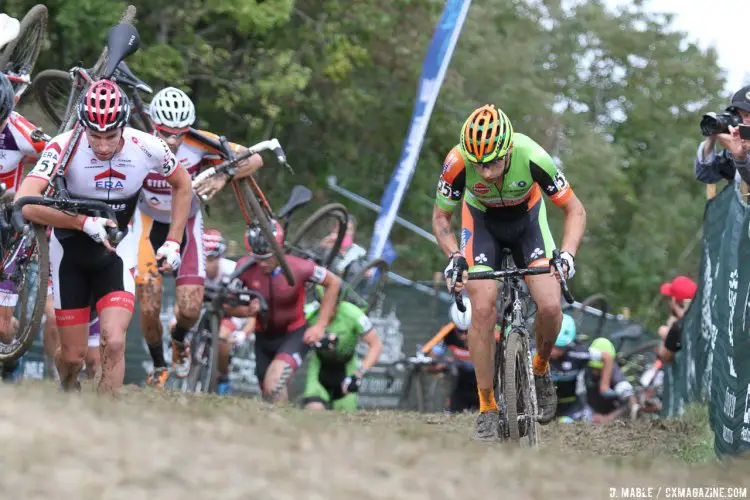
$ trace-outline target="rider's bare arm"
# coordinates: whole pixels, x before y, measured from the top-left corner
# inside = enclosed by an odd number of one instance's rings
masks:
[[[446,212],[439,208],[436,203],[433,208],[432,221],[433,232],[441,249],[447,257],[451,254],[459,251],[457,240],[451,226],[452,213]]]
[[[65,229],[81,230],[85,217],[82,215],[69,215],[53,208],[34,205],[27,205],[23,208],[22,212],[25,219],[40,224]],[[25,196],[41,196],[48,184],[48,181],[42,178],[31,176],[27,176],[20,185],[15,196],[15,200]]]
[[[360,371],[359,369],[360,375],[369,370],[376,364],[380,356],[382,349],[382,342],[378,336],[376,331],[374,328],[361,337],[368,347],[367,353],[364,358],[361,364]]]
[[[564,213],[564,230],[561,250],[566,251],[575,256],[581,242],[586,226],[586,210],[581,202],[573,192],[564,204],[560,205]]]
[[[316,324],[324,328],[328,326],[336,310],[337,300],[341,284],[341,279],[329,270],[321,283],[325,287],[325,291],[321,301],[321,305]]]
[[[262,157],[258,154],[254,154],[248,158],[238,163],[234,178],[240,178],[247,177],[259,170],[263,165]],[[245,147],[240,147],[234,152],[238,155],[247,150]]]
[[[166,179],[172,188],[172,199],[171,222],[167,238],[169,240],[180,242],[182,241],[186,224],[189,216],[192,200],[193,192],[190,174],[183,167],[177,167],[172,175]]]

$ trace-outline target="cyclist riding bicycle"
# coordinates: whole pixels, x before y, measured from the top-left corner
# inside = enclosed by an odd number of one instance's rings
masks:
[[[17,101],[12,85],[6,76],[0,72],[0,182],[5,183],[5,193],[3,197],[8,196],[12,198],[23,174],[23,163],[36,161],[45,145],[44,141],[35,141],[32,137],[32,132],[37,128],[13,109]],[[18,328],[18,322],[13,316],[13,311],[18,299],[15,286],[11,281],[0,283],[0,342],[11,343]]]
[[[315,349],[309,362],[302,404],[305,409],[314,410],[322,410],[326,409],[348,411],[357,410],[358,394],[365,374],[376,364],[382,350],[382,343],[369,318],[358,306],[346,301],[342,301],[337,305],[333,319],[328,326],[320,346]],[[325,293],[319,284],[315,289],[316,299],[305,305],[306,320],[310,323],[317,322],[321,299]],[[361,339],[368,347],[367,353],[360,364],[356,351],[357,344]]]
[[[254,262],[239,277],[245,287],[258,291],[266,299],[268,306],[266,325],[258,320],[259,304],[257,298],[248,306],[224,307],[229,316],[251,317],[255,319],[255,339],[256,373],[264,397],[273,402],[285,402],[289,399],[287,387],[292,375],[301,365],[310,347],[320,340],[333,319],[341,282],[339,277],[311,261],[290,255],[285,257],[294,277],[295,285],[289,285],[259,226],[254,224],[249,227],[245,235],[245,243],[250,255],[239,260],[237,265],[242,266],[251,258]],[[304,312],[306,283],[322,284],[325,289],[316,323],[307,323]],[[283,229],[277,221],[271,220],[274,236],[281,247],[284,241]]]
[[[146,177],[136,211],[133,226],[134,240],[137,244],[138,262],[136,274],[136,289],[140,306],[141,326],[155,368],[147,380],[147,384],[159,388],[164,387],[169,375],[164,357],[160,316],[162,299],[162,281],[154,251],[167,241],[167,232],[171,219],[171,209],[174,199],[169,183],[155,171]],[[189,216],[181,248],[182,262],[176,276],[174,313],[177,320],[171,332],[172,344],[172,367],[177,378],[185,378],[190,370],[189,345],[184,341],[187,333],[199,319],[204,291],[205,270],[202,243],[203,219],[197,194],[211,198],[230,180],[226,174],[219,174],[200,183],[190,200]],[[193,178],[205,167],[222,162],[219,151],[210,148],[187,134],[196,119],[194,103],[182,90],[168,86],[156,94],[148,109],[155,129],[154,135],[165,141],[182,166]],[[262,158],[257,154],[239,163],[235,179],[247,176],[262,166]],[[232,150],[238,154],[247,148],[231,143]],[[204,135],[215,138],[215,134],[199,131]]]
[[[220,326],[217,359],[217,393],[221,395],[231,394],[231,385],[229,377],[232,348],[246,340],[248,336],[253,334],[255,326],[254,318],[227,317],[222,320]],[[204,232],[203,239],[203,246],[206,257],[206,277],[205,282],[206,286],[217,286],[226,281],[236,268],[236,262],[223,257],[227,247],[226,241],[218,230],[210,229]]]
[[[609,352],[598,350],[596,346],[588,347],[576,342],[576,327],[574,318],[564,313],[561,328],[551,352],[550,365],[552,378],[556,385],[556,391],[558,403],[555,417],[562,422],[570,422],[578,420],[590,420],[591,412],[583,398],[579,396],[578,389],[579,381],[582,382],[585,371],[590,362],[596,363],[601,362],[603,369],[599,384],[599,391],[604,395],[610,388],[610,380],[614,359]]]
[[[634,419],[640,409],[632,386],[625,378],[616,362],[606,366],[602,360],[595,360],[591,359],[588,363],[585,373],[586,396],[587,402],[593,413],[591,422],[598,423],[609,423],[622,416]],[[611,359],[616,359],[616,349],[610,340],[602,337],[594,340],[589,348],[608,354]],[[608,377],[609,384],[602,382]],[[629,410],[629,415],[624,414]],[[606,390],[602,390],[606,385]]]
[[[509,249],[517,267],[547,266],[555,246],[547,221],[543,192],[565,213],[562,249],[563,272],[571,279],[574,274],[574,258],[585,229],[586,212],[562,173],[546,151],[528,136],[514,132],[509,118],[493,105],[485,105],[473,111],[462,127],[459,143],[447,154],[438,185],[432,220],[434,233],[442,250],[450,258],[444,273],[449,289],[459,292],[465,287],[474,308],[468,338],[477,380],[480,408],[475,434],[475,439],[491,441],[499,438],[498,429],[503,409],[498,408],[493,390],[494,366],[492,336],[496,320],[496,281],[487,280],[453,283],[450,277],[456,269],[465,281],[468,271],[492,270],[501,265],[502,249]],[[555,270],[548,275],[528,276],[526,282],[537,307],[535,322],[537,352],[533,361],[534,380],[540,412],[539,423],[546,424],[554,418],[556,406],[555,390],[549,371],[549,358],[561,321],[560,288]],[[462,224],[460,250],[450,221],[460,204]]]
[[[180,246],[189,212],[192,189],[190,176],[177,160],[163,140],[127,126],[131,108],[129,99],[113,81],[100,80],[93,83],[82,95],[76,109],[78,120],[84,131],[64,170],[58,171],[63,151],[67,150],[74,131],[65,132],[50,141],[37,164],[19,187],[16,198],[42,195],[54,174],[62,175],[72,198],[104,201],[114,210],[117,221],[86,215],[74,215],[49,207],[27,205],[22,209],[26,220],[53,227],[50,239],[50,263],[57,325],[60,333],[60,355],[57,366],[63,390],[79,389],[78,376],[86,351],[91,303],[95,304],[102,331],[102,375],[98,387],[100,391],[116,392],[123,384],[125,335],[133,313],[135,299],[128,244],[123,241],[114,249],[107,238],[106,227],[116,227],[121,231],[127,231],[145,178],[152,171],[162,175],[173,189],[172,221],[167,238],[157,252],[157,258],[164,259],[161,271],[178,270],[180,263]]]

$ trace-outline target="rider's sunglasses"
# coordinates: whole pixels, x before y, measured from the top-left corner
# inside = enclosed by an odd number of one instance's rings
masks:
[[[491,169],[495,167],[503,164],[508,157],[508,153],[502,157],[496,159],[486,163],[481,163],[471,162],[476,168],[485,169]]]
[[[179,140],[185,136],[189,130],[189,128],[176,129],[157,125],[155,129],[159,135],[161,137],[166,140],[172,138]]]

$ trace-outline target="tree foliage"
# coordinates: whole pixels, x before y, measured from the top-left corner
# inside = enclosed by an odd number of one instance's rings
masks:
[[[629,305],[636,315],[646,315],[661,282],[679,272],[695,272],[699,256],[697,250],[677,261],[700,229],[705,189],[692,178],[692,161],[699,139],[697,124],[702,112],[725,106],[724,81],[713,51],[704,52],[670,27],[670,16],[646,13],[637,0],[613,13],[601,0],[577,1],[474,0],[431,120],[415,175],[401,210],[403,216],[428,229],[436,182],[443,157],[457,141],[459,127],[472,108],[492,101],[504,109],[517,129],[539,141],[560,163],[588,211],[588,231],[577,258],[579,274],[572,284],[577,297],[603,291],[615,307]],[[336,175],[340,184],[378,202],[397,161],[409,123],[422,61],[444,2],[437,0],[186,0],[136,3],[142,48],[128,61],[133,70],[157,89],[169,85],[184,88],[196,102],[200,125],[241,143],[253,143],[273,135],[284,144],[295,173],[278,168],[270,157],[259,177],[273,204],[280,206],[294,183],[312,187],[320,204],[336,196],[325,188],[326,176]],[[109,27],[117,20],[126,3],[116,0],[50,0],[48,42],[35,70],[93,64]],[[396,226],[392,238],[399,255],[395,270],[412,277],[425,279],[442,266],[443,258],[433,245]],[[211,222],[239,237],[242,231],[231,196],[223,194],[212,207]],[[6,0],[6,11],[20,18],[34,1]],[[362,244],[374,220],[374,213],[349,205],[363,223]],[[550,208],[556,238],[562,234],[561,213]]]

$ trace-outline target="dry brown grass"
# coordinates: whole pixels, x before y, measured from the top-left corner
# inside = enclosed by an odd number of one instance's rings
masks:
[[[4,498],[33,499],[233,499],[427,499],[500,498],[609,498],[609,487],[634,486],[748,485],[747,465],[733,464],[691,466],[663,456],[657,443],[668,438],[670,430],[661,425],[638,428],[544,427],[545,442],[539,452],[472,442],[472,416],[452,418],[390,412],[362,412],[349,415],[313,414],[290,408],[273,408],[256,401],[233,398],[197,397],[127,388],[117,400],[88,393],[67,397],[48,384],[27,384],[17,387],[0,387],[0,440],[3,444],[1,484]],[[619,460],[606,460],[584,451],[631,457]]]

